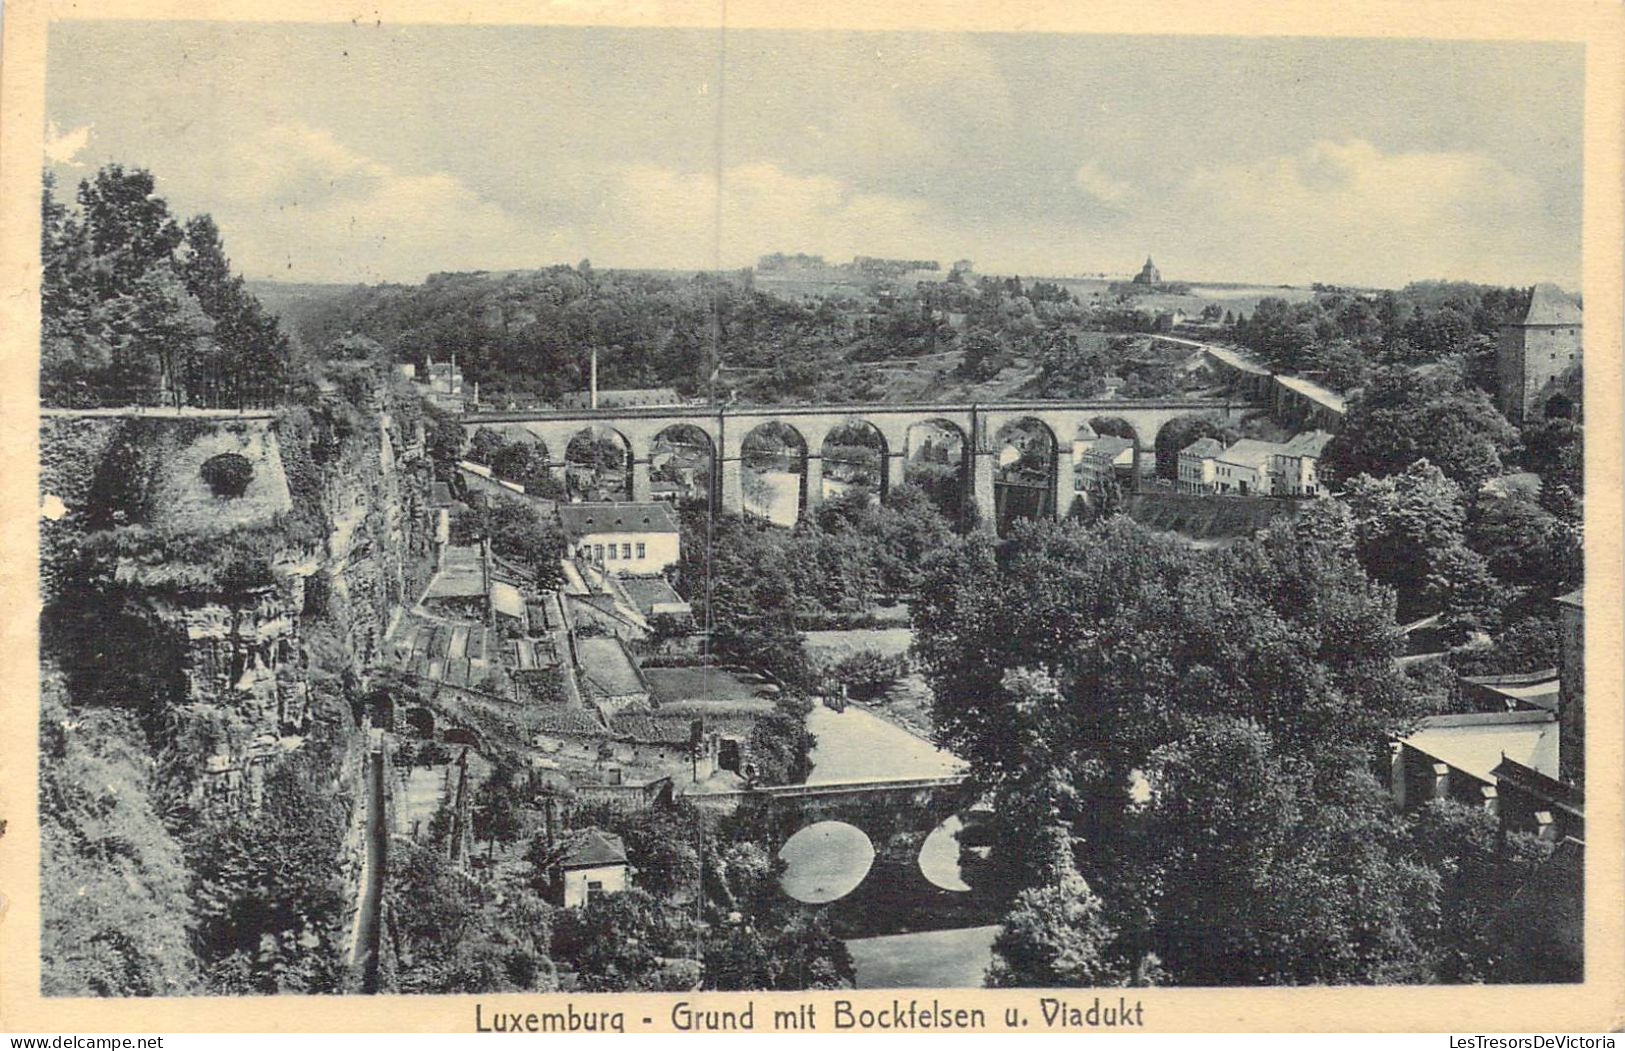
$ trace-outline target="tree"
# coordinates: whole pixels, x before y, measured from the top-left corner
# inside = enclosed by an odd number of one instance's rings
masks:
[[[338,992],[343,981],[342,944],[347,893],[333,865],[348,825],[348,800],[335,791],[324,758],[307,749],[282,760],[267,776],[259,812],[235,814],[222,820],[200,822],[192,831],[187,851],[195,882],[192,890],[197,940],[213,992]]]
[[[492,773],[476,790],[473,803],[473,833],[476,840],[485,839],[492,847],[497,842],[508,844],[514,843],[525,830],[521,810],[527,805],[530,794],[525,785],[519,782],[514,768],[506,763],[498,763]]]
[[[1564,521],[1535,502],[1517,497],[1497,498],[1481,496],[1475,503],[1467,524],[1466,537],[1469,546],[1486,560],[1491,573],[1508,584],[1536,589],[1548,597],[1565,591],[1580,582],[1582,553],[1577,532],[1568,528]]]
[[[856,978],[850,954],[844,942],[833,932],[826,914],[797,911],[777,923],[749,923],[728,927],[707,939],[704,950],[705,988],[723,990],[795,990],[851,988]]]
[[[987,985],[995,987],[1065,987],[1082,988],[1130,984],[1134,972],[1113,954],[1116,933],[1104,918],[1105,904],[1093,894],[1071,860],[1070,837],[1064,828],[1053,827],[1048,830],[1049,850],[1040,853],[1058,854],[1048,882],[1022,890],[1002,920],[1001,929],[993,943],[994,959],[987,976]]]
[[[597,992],[682,990],[687,982],[671,980],[676,976],[668,973],[664,959],[693,953],[696,945],[694,924],[688,912],[655,898],[644,890],[633,888],[614,894],[597,896],[583,906],[561,910],[556,916],[553,941],[553,957],[575,969],[580,990]]]
[[[1421,699],[1397,668],[1392,599],[1364,575],[1354,556],[1354,526],[1334,503],[1283,520],[1217,558],[1152,535],[1124,517],[1096,525],[1022,523],[1002,545],[984,537],[967,537],[932,560],[914,606],[915,654],[933,694],[938,740],[968,760],[975,787],[996,795],[1002,825],[995,857],[1012,858],[1006,877],[1017,887],[1044,887],[1051,878],[1028,862],[1044,829],[1059,824],[1084,845],[1076,864],[1104,901],[1110,925],[1130,934],[1113,952],[1129,962],[1170,951],[1185,961],[1169,971],[1182,981],[1209,968],[1179,937],[1200,941],[1200,906],[1163,898],[1166,881],[1142,866],[1160,845],[1181,843],[1143,812],[1136,783],[1197,748],[1207,726],[1249,728],[1221,754],[1237,763],[1230,800],[1245,800],[1270,762],[1287,778],[1238,815],[1160,813],[1169,827],[1208,828],[1206,871],[1229,873],[1236,888],[1249,858],[1294,858],[1263,899],[1239,888],[1231,943],[1255,947],[1247,971],[1279,981],[1368,980],[1406,972],[1414,957],[1403,937],[1387,938],[1385,924],[1402,924],[1413,902],[1426,902],[1425,878],[1400,867],[1383,832],[1368,768],[1419,712]],[[1237,830],[1278,802],[1277,827],[1290,831],[1284,846]],[[1299,952],[1280,933],[1309,922],[1318,949]],[[1365,919],[1360,894],[1362,880],[1379,881],[1382,906]],[[1292,901],[1292,910],[1275,913],[1275,899]],[[1317,972],[1316,951],[1333,961]]]
[[[468,444],[467,457],[470,461],[491,467],[494,460],[507,446],[507,440],[497,432],[487,427],[482,426],[476,429]]]
[[[1316,786],[1315,767],[1279,754],[1268,733],[1239,719],[1194,719],[1187,733],[1154,752],[1146,769],[1153,791],[1142,815],[1151,855],[1134,871],[1146,874],[1154,907],[1153,947],[1173,980],[1182,984],[1227,984],[1413,981],[1426,975],[1425,950],[1411,931],[1436,908],[1437,885],[1430,872],[1407,862],[1388,831],[1385,807],[1370,775],[1350,771],[1340,786]]]
[[[440,415],[431,411],[426,436],[427,450],[438,471],[448,473],[461,456],[466,439],[462,425],[453,417]]]
[[[218,351],[205,366],[205,377],[223,385],[240,397],[264,398],[283,379],[288,363],[289,345],[276,320],[265,313],[258,299],[248,291],[244,280],[231,271],[216,224],[207,213],[190,218],[185,227],[186,254],[179,266],[188,292],[195,297],[213,326],[213,339]]]
[[[1465,515],[1460,488],[1425,459],[1408,466],[1403,472],[1382,478],[1357,476],[1345,488],[1344,497],[1351,511],[1360,560],[1373,579],[1393,586],[1399,595],[1399,615],[1404,619],[1445,610],[1471,621],[1492,611],[1500,601],[1491,575],[1481,556],[1466,546]]]
[[[93,179],[81,183],[77,196],[95,255],[108,264],[98,277],[105,296],[130,291],[141,276],[169,261],[185,236],[170,214],[166,200],[155,195],[155,181],[151,172],[138,168],[126,170],[120,163],[104,166]]]
[[[1457,372],[1442,366],[1425,376],[1404,368],[1380,370],[1350,407],[1342,430],[1328,444],[1322,461],[1331,477],[1343,483],[1361,473],[1381,477],[1401,472],[1418,460],[1427,459],[1467,493],[1475,493],[1485,481],[1502,473],[1504,460],[1517,448],[1517,434],[1480,390],[1465,388]]]
[[[1560,623],[1554,615],[1530,615],[1511,624],[1495,635],[1489,646],[1455,651],[1450,658],[1456,672],[1462,675],[1485,675],[1521,673],[1561,667]]]
[[[531,572],[537,589],[550,590],[559,586],[563,580],[560,561],[568,552],[568,541],[558,524],[546,517],[524,497],[493,494],[475,500],[473,505],[455,520],[453,540],[462,544],[488,538],[495,554],[516,560]]]

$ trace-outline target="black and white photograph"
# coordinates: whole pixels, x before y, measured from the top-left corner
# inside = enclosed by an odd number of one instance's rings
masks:
[[[913,990],[1091,990],[1054,1004],[1053,1026],[1135,1027],[1159,987],[1568,985],[1586,980],[1586,397],[1587,341],[1584,266],[1587,46],[1571,40],[409,23],[369,17],[334,22],[62,20],[47,27],[39,165],[38,540],[38,620],[39,996],[48,999],[566,993],[584,1028],[613,1028],[605,994],[897,990],[906,1015]],[[920,996],[913,1026],[997,1027]],[[693,1028],[751,1028],[718,1009]]]

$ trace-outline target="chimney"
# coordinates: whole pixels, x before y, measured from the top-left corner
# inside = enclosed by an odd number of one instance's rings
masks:
[[[598,406],[598,375],[597,350],[595,346],[591,351],[590,380],[589,394],[590,398],[589,404],[590,408],[596,410]]]

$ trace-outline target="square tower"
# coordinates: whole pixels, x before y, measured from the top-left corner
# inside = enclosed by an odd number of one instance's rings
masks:
[[[1581,361],[1583,334],[1582,313],[1578,304],[1554,284],[1540,284],[1533,288],[1530,305],[1522,320],[1502,325],[1498,350],[1498,407],[1513,424],[1545,417],[1550,403],[1560,396],[1570,401],[1570,395],[1562,392],[1563,381],[1574,375]]]

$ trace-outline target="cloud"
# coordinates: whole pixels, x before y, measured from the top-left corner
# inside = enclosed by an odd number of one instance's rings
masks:
[[[1484,154],[1465,151],[1386,152],[1363,139],[1315,142],[1301,150],[1248,163],[1200,168],[1188,174],[1146,223],[1161,229],[1159,240],[1183,241],[1178,248],[1188,261],[1206,255],[1214,263],[1200,266],[1201,274],[1230,273],[1261,279],[1304,281],[1341,274],[1346,280],[1394,283],[1431,275],[1487,280],[1522,280],[1527,275],[1550,275],[1557,260],[1577,255],[1578,233],[1549,215],[1537,181]]]
[[[621,265],[736,266],[752,264],[759,255],[774,251],[810,251],[841,259],[857,254],[932,254],[935,241],[924,202],[892,195],[860,191],[847,182],[828,175],[792,173],[773,163],[762,162],[731,166],[718,177],[716,172],[687,172],[649,165],[625,166],[610,180],[598,221],[587,222],[581,233],[594,254]]]
[[[1124,204],[1133,196],[1135,188],[1132,183],[1109,174],[1092,160],[1079,167],[1074,175],[1074,181],[1078,187],[1090,196],[1101,202],[1112,205]]]
[[[71,168],[83,167],[84,163],[74,159],[87,147],[93,127],[88,124],[63,132],[55,121],[51,121],[48,126],[44,149],[45,157],[48,163]]]
[[[530,268],[588,257],[610,266],[739,267],[775,250],[806,250],[844,259],[859,253],[936,257],[939,239],[922,200],[860,190],[849,182],[826,174],[799,174],[769,162],[734,165],[720,174],[638,163],[604,168],[588,193],[576,193],[554,221],[498,203],[451,172],[405,172],[343,143],[328,129],[284,123],[242,140],[212,172],[201,167],[165,180],[164,193],[216,215],[235,265],[251,277],[334,282],[417,281],[432,271]]]
[[[181,187],[181,196],[212,212],[219,221],[235,264],[248,276],[336,282],[416,281],[434,270],[532,267],[552,260],[559,248],[543,229],[484,197],[459,178],[447,172],[404,172],[343,144],[328,130],[300,124],[283,124],[241,140],[226,158],[218,178],[196,172],[166,181]]]

